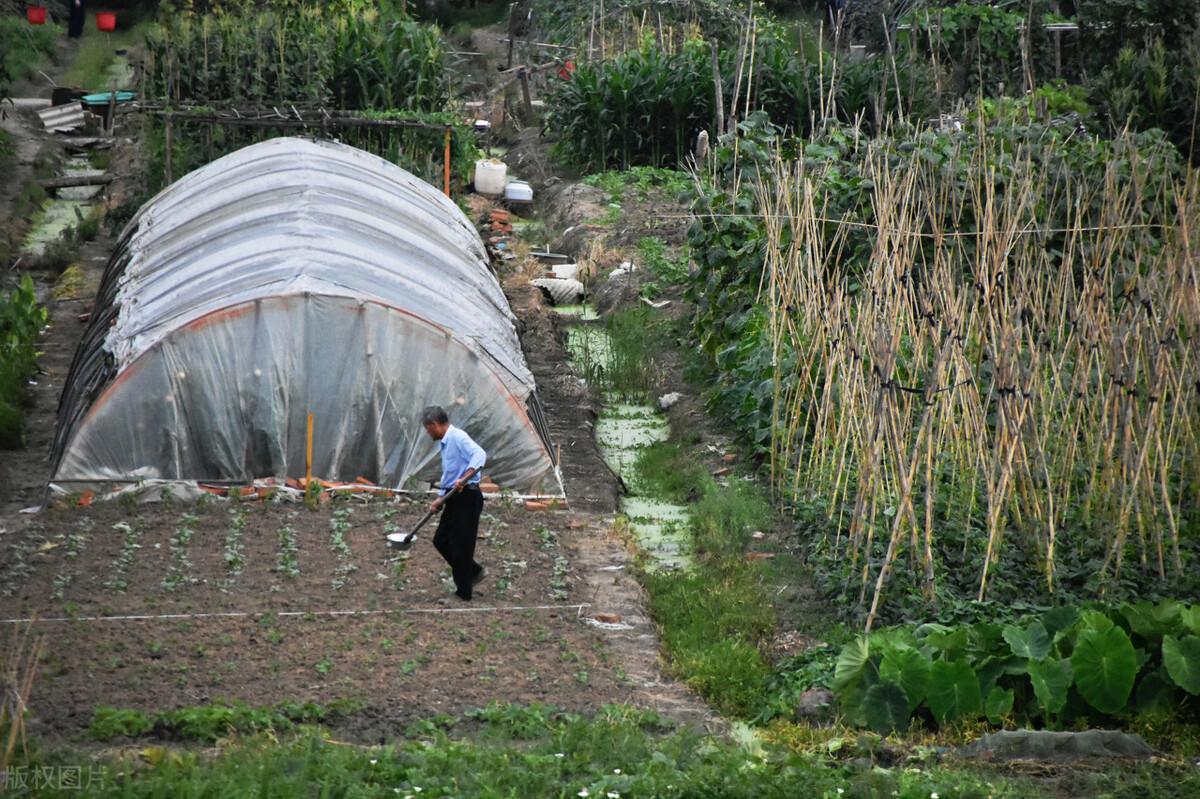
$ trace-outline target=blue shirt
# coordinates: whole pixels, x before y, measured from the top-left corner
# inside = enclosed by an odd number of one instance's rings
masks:
[[[443,469],[440,485],[440,495],[444,495],[453,488],[454,484],[467,470],[473,468],[477,470],[468,483],[475,485],[480,483],[481,475],[480,471],[486,462],[486,453],[466,432],[454,426],[450,425],[439,443]]]

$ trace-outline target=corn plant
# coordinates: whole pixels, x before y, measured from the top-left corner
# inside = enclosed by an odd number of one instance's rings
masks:
[[[22,444],[23,408],[27,381],[35,372],[39,355],[36,342],[48,320],[47,310],[38,304],[32,279],[27,273],[17,287],[6,294],[0,294],[0,449],[18,448]]]
[[[203,14],[174,8],[160,18],[158,27],[147,37],[146,92],[167,104],[218,105],[236,103],[270,107],[279,104],[325,105],[347,110],[440,110],[448,98],[445,48],[437,29],[362,0],[343,0],[333,3],[302,2],[263,10],[250,6],[218,6]]]

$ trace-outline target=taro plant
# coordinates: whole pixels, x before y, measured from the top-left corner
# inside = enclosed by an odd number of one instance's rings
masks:
[[[953,627],[937,624],[883,630],[847,643],[838,656],[833,684],[848,720],[881,733],[908,728],[911,718],[943,724],[959,720],[984,718],[996,725],[1008,720],[1054,728],[1068,727],[1083,719],[1123,718],[1167,708],[1194,717],[1200,705],[1200,607],[1166,601],[1127,603],[1111,610],[1060,607],[1004,625],[989,623]]]

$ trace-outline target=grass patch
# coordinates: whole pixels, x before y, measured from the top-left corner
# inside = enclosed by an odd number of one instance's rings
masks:
[[[56,25],[31,26],[23,17],[7,14],[0,16],[0,97],[6,96],[10,85],[33,74],[47,57],[53,54],[55,42],[62,33],[62,28]]]
[[[572,355],[585,379],[612,399],[621,402],[646,402],[662,384],[662,353],[668,342],[670,334],[669,323],[653,314],[650,309],[640,305],[623,309],[605,317],[599,325],[580,327],[571,344]]]
[[[804,794],[815,797],[892,797],[928,799],[930,795],[961,797],[1035,797],[1036,787],[1018,781],[932,767],[884,769],[842,764],[769,743],[759,751],[700,735],[690,729],[674,730],[658,715],[626,706],[607,706],[591,717],[561,712],[551,707],[493,704],[460,720],[442,715],[410,725],[404,739],[383,747],[356,747],[328,741],[324,733],[308,730],[279,738],[263,735],[223,745],[219,753],[176,751],[133,769],[117,754],[98,764],[88,791],[91,796],[217,796],[234,798],[263,796],[498,797],[693,797],[793,797],[801,785]],[[78,789],[63,789],[43,796],[73,796]],[[67,753],[53,753],[53,759],[67,763]]]
[[[756,565],[731,557],[701,561],[694,570],[684,572],[648,571],[643,573],[643,582],[650,596],[649,608],[661,629],[662,642],[675,673],[720,710],[741,717],[757,716],[766,699],[766,689],[771,667],[763,652],[763,645],[770,640],[775,628],[775,618]]]
[[[60,84],[66,86],[80,86],[106,92],[111,86],[101,85],[105,74],[115,60],[118,50],[124,50],[141,42],[153,25],[152,21],[144,20],[131,27],[122,29],[107,35],[89,33],[79,39],[79,47],[71,64],[60,79]]]
[[[693,502],[689,524],[696,560],[694,569],[678,572],[643,569],[642,581],[650,597],[650,610],[660,627],[664,647],[676,674],[724,712],[743,717],[758,717],[767,702],[772,668],[766,653],[776,628],[776,619],[762,566],[743,557],[752,532],[771,520],[771,509],[758,490],[741,481],[721,487],[687,449],[677,444],[666,443],[647,446],[635,465],[637,491],[680,503]]]

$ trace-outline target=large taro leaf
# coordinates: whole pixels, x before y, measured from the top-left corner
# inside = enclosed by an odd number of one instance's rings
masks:
[[[1200,695],[1200,636],[1190,635],[1178,639],[1173,636],[1168,635],[1163,638],[1162,649],[1163,659],[1167,672],[1176,685],[1193,695]]]
[[[1059,714],[1066,703],[1072,679],[1072,666],[1070,660],[1049,658],[1043,661],[1029,661],[1028,671],[1038,703],[1045,715]]]
[[[1157,604],[1142,600],[1132,604],[1128,603],[1121,606],[1120,610],[1133,632],[1150,641],[1157,641],[1167,634],[1175,634],[1181,632],[1181,606],[1173,600],[1165,600]]]
[[[1200,605],[1194,605],[1181,607],[1180,614],[1183,625],[1194,635],[1200,635]]]
[[[872,685],[866,692],[864,698],[864,714],[868,727],[883,736],[895,730],[907,729],[909,716],[909,700],[903,688],[895,683],[885,680]]]
[[[1013,625],[1005,626],[1003,633],[1003,637],[1017,657],[1035,660],[1042,660],[1049,654],[1051,645],[1051,638],[1044,625],[1039,621],[1035,621],[1023,628]]]
[[[986,715],[990,723],[998,725],[1003,721],[1004,717],[1011,713],[1014,704],[1015,692],[1011,689],[1006,689],[994,686],[988,694],[984,704]]]
[[[1091,628],[1081,631],[1071,658],[1076,686],[1080,694],[1093,708],[1107,714],[1114,714],[1123,709],[1131,693],[1138,668],[1138,658],[1127,633],[1120,627],[1111,626],[1106,630]]]
[[[932,663],[922,652],[910,646],[899,645],[889,648],[884,655],[879,669],[880,679],[892,682],[901,687],[907,697],[909,713],[915,709],[925,697],[929,682]]]
[[[971,666],[964,660],[934,662],[932,666],[927,696],[928,705],[940,724],[963,717],[975,716],[982,711],[982,699],[978,680]]]
[[[1164,666],[1160,666],[1150,671],[1140,679],[1134,693],[1134,701],[1139,712],[1145,713],[1157,710],[1170,711],[1176,703],[1177,688]]]
[[[1042,615],[1042,622],[1047,631],[1057,640],[1059,635],[1074,626],[1079,619],[1079,610],[1072,606],[1059,606],[1049,610]]]
[[[867,666],[870,656],[870,646],[867,637],[862,637],[851,641],[844,645],[840,652],[836,661],[833,686],[835,690],[840,690],[856,680]]]

